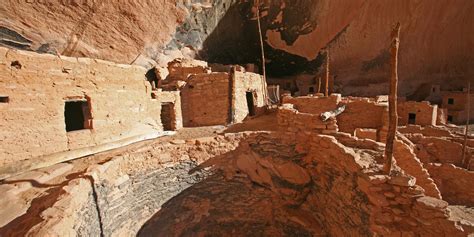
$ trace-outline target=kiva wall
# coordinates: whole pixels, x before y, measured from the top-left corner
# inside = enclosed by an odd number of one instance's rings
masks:
[[[83,58],[57,57],[57,56],[0,48],[0,96],[9,96],[6,102],[0,104],[0,164],[5,164],[53,153],[98,145],[134,136],[149,133],[155,130],[160,130],[160,105],[151,100],[151,88],[145,80],[146,70],[141,67],[126,65],[120,65],[105,61]],[[78,100],[85,101],[89,104],[88,129],[66,132],[65,117],[65,103],[70,100]]]

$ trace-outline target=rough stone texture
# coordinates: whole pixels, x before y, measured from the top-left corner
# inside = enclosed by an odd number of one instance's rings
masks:
[[[319,115],[324,112],[335,110],[337,106],[341,100],[341,94],[333,94],[328,97],[320,96],[306,96],[294,97],[286,96],[282,98],[282,103],[293,104],[295,109],[303,113],[310,113],[315,115]]]
[[[181,89],[181,94],[183,117],[183,123],[185,127],[220,125],[242,122],[249,114],[249,108],[247,103],[246,93],[252,93],[254,110],[258,113],[265,104],[263,90],[263,81],[260,75],[252,73],[236,71],[233,75],[221,72],[192,74],[187,80],[185,86]]]
[[[447,203],[441,200],[425,196],[423,189],[415,185],[412,177],[401,174],[392,177],[381,175],[382,159],[378,164],[376,154],[356,147],[371,142],[353,140],[353,148],[341,144],[334,137],[309,133],[305,138],[291,132],[276,134],[257,134],[242,141],[235,151],[216,157],[203,164],[201,169],[212,165],[218,172],[216,176],[204,180],[171,200],[142,227],[139,236],[157,235],[162,229],[174,236],[185,235],[191,233],[204,235],[210,233],[246,235],[250,233],[283,236],[288,235],[285,229],[290,228],[298,236],[330,235],[335,236],[408,235],[408,236],[429,235],[467,236],[456,222],[448,220]],[[255,204],[251,209],[248,204]],[[353,138],[346,137],[347,142]],[[289,172],[297,169],[300,172]]]
[[[396,140],[394,145],[394,155],[397,165],[401,168],[408,174],[414,176],[416,179],[416,184],[420,186],[425,190],[425,195],[441,199],[441,194],[432,178],[424,166],[416,156],[413,150],[415,146],[408,141],[404,141]]]
[[[388,120],[388,109],[387,104],[379,103],[369,98],[365,98],[350,97],[343,99],[342,104],[346,105],[346,109],[342,114],[337,117],[339,127],[341,132],[354,133],[356,128],[371,128],[379,130],[384,129],[384,121]]]
[[[171,117],[167,119],[171,119],[171,129],[173,130],[177,130],[183,127],[183,120],[181,104],[181,99],[180,92],[178,91],[163,91],[160,89],[151,92],[152,94],[153,101],[156,101],[161,104],[162,107],[163,103],[171,103],[172,105],[172,110],[170,113]],[[160,114],[160,118],[162,118],[163,114]]]
[[[354,132],[354,136],[360,139],[370,139],[376,141],[377,139],[377,130],[375,129],[360,128],[356,128]]]
[[[468,98],[467,92],[455,91],[449,92],[447,91],[442,93],[442,107],[447,109],[448,122],[450,120],[451,123],[464,125],[468,119],[467,114],[467,96]],[[470,116],[471,114],[470,122],[473,122],[472,116],[474,115],[474,95],[471,90],[469,97],[471,105],[470,108]],[[452,104],[449,103],[450,100],[452,100]]]
[[[298,132],[304,137],[308,132],[314,132],[327,134],[334,133],[338,132],[338,127],[336,121],[333,117],[326,121],[322,121],[322,120],[319,114],[303,113],[293,108],[293,104],[284,104],[278,108],[277,118],[279,129],[283,131]]]
[[[137,66],[121,65],[105,61],[83,58],[57,57],[57,56],[0,48],[0,93],[9,96],[9,103],[0,103],[0,141],[0,164],[5,164],[47,154],[98,145],[152,132],[161,130],[160,114],[161,104],[151,100],[151,87],[145,80],[145,69]],[[87,100],[90,110],[89,129],[66,132],[65,125],[65,100]],[[18,62],[22,68],[12,66],[12,62]]]
[[[72,4],[68,2],[40,1],[14,1],[7,0],[0,3],[0,25],[6,34],[2,34],[2,43],[8,45],[21,44],[28,49],[62,55],[97,58],[128,64],[134,62],[145,66],[150,58],[156,58],[163,51],[164,47],[171,39],[176,27],[185,19],[186,11],[176,0],[167,0],[159,3],[143,0],[130,2],[130,1],[109,2],[97,1],[79,1]],[[21,35],[26,38],[20,41],[16,35]]]
[[[402,101],[397,104],[399,120],[399,126],[403,126],[409,124],[413,124],[427,126],[431,125],[433,126],[437,124],[437,119],[438,105],[432,105],[428,102],[403,101]],[[409,120],[409,114],[413,114],[416,116],[415,119]]]
[[[455,166],[451,164],[430,164],[426,166],[431,176],[434,180],[437,185],[443,196],[443,199],[453,205],[464,205],[474,207],[474,194],[473,190],[474,176],[474,171],[470,171]]]
[[[33,236],[100,236],[133,236],[147,219],[161,208],[163,203],[205,177],[209,172],[202,170],[190,174],[191,170],[204,161],[235,149],[240,139],[248,135],[242,134],[231,134],[229,135],[188,140],[182,142],[160,143],[152,143],[147,146],[141,146],[120,154],[110,157],[108,161],[90,167],[88,171],[68,175],[71,179],[57,185],[51,185],[45,194],[38,197],[24,213],[15,212],[16,216],[4,223],[5,215],[1,216],[0,236],[11,236],[26,235]],[[17,182],[28,181],[43,188],[49,186],[45,182],[35,179],[25,180],[19,176]],[[0,203],[17,201],[21,197],[8,198],[1,196]],[[4,188],[8,184],[2,184],[0,188]]]

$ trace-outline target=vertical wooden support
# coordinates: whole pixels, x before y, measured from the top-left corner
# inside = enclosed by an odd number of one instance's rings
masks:
[[[470,169],[469,168],[470,159],[466,159],[466,155],[467,141],[469,131],[470,113],[470,93],[471,89],[470,86],[470,82],[468,82],[467,99],[467,117],[465,129],[464,140],[462,152],[462,164],[466,169]]]
[[[267,105],[269,105],[268,88],[267,90],[266,74],[265,55],[264,48],[262,32],[261,28],[260,15],[260,0],[258,0],[256,1],[257,9],[257,20],[258,28],[260,43],[261,53],[262,61],[263,81],[262,80],[263,88],[263,93],[266,106]]]
[[[321,77],[319,77],[318,82],[318,88],[317,92],[318,94],[321,93]]]
[[[326,58],[325,75],[325,96],[329,96],[329,78],[330,74],[329,69],[329,60],[330,62],[329,50],[326,50]]]
[[[390,84],[389,107],[389,128],[387,136],[385,151],[385,161],[384,170],[387,175],[389,175],[391,171],[393,162],[393,154],[394,140],[396,135],[398,123],[397,104],[398,77],[398,55],[399,47],[400,39],[399,41],[400,27],[400,23],[397,23],[392,31],[391,36],[392,40],[390,52],[391,52],[391,77]]]

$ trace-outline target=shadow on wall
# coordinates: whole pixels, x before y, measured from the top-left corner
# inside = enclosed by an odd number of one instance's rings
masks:
[[[247,139],[240,143],[236,150],[210,159],[199,167],[194,168],[190,173],[204,169],[209,166],[217,163],[216,168],[211,175],[180,193],[162,205],[161,209],[146,222],[138,232],[137,236],[158,236],[163,233],[171,236],[210,235],[225,236],[229,235],[238,236],[266,236],[278,233],[284,233],[297,236],[317,236],[323,234],[322,228],[315,217],[305,226],[291,218],[294,213],[303,212],[303,204],[311,189],[311,178],[304,168],[293,162],[287,162],[285,167],[289,167],[300,172],[288,175],[294,177],[282,177],[264,169],[254,176],[249,178],[242,178],[241,172],[249,174],[250,170],[260,167],[257,162],[262,161],[268,152],[261,148],[252,148],[256,141],[263,140],[259,135],[251,135]],[[272,148],[276,154],[269,162],[282,162],[286,159],[281,156],[291,157],[298,161],[301,156],[293,146],[281,144],[271,144]],[[291,193],[291,198],[281,193],[283,189]],[[229,170],[232,174],[225,175]]]
[[[249,63],[254,63],[261,67],[261,54],[257,23],[256,19],[251,20],[252,16],[252,4],[248,2],[232,4],[212,32],[208,36],[203,43],[203,48],[199,53],[201,58],[211,63],[230,64],[238,64],[243,65]],[[323,63],[323,55],[319,54],[316,59],[309,61],[306,58],[273,48],[266,43],[266,37],[265,32],[276,27],[273,22],[276,17],[275,12],[270,12],[270,14],[262,17],[262,29],[264,40],[264,45],[266,60],[267,73],[269,76],[278,77],[290,75],[294,75],[305,72],[314,72],[318,70]],[[297,39],[299,35],[292,33],[288,33],[281,32],[284,36]],[[292,20],[298,20],[299,18],[291,18],[286,24],[285,28],[291,28]],[[295,27],[299,22],[292,22]]]

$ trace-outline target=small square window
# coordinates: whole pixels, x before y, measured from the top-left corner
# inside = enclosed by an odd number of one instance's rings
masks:
[[[9,97],[7,96],[0,96],[0,103],[9,103]]]
[[[448,122],[452,123],[453,121],[453,116],[452,115],[448,115],[447,118]]]
[[[454,99],[452,98],[448,98],[448,104],[453,105],[454,103]]]
[[[309,93],[314,93],[314,87],[309,87]]]
[[[91,112],[90,107],[87,101],[65,101],[65,109],[64,114],[65,118],[66,130],[67,132],[85,129],[92,129],[91,116]]]

